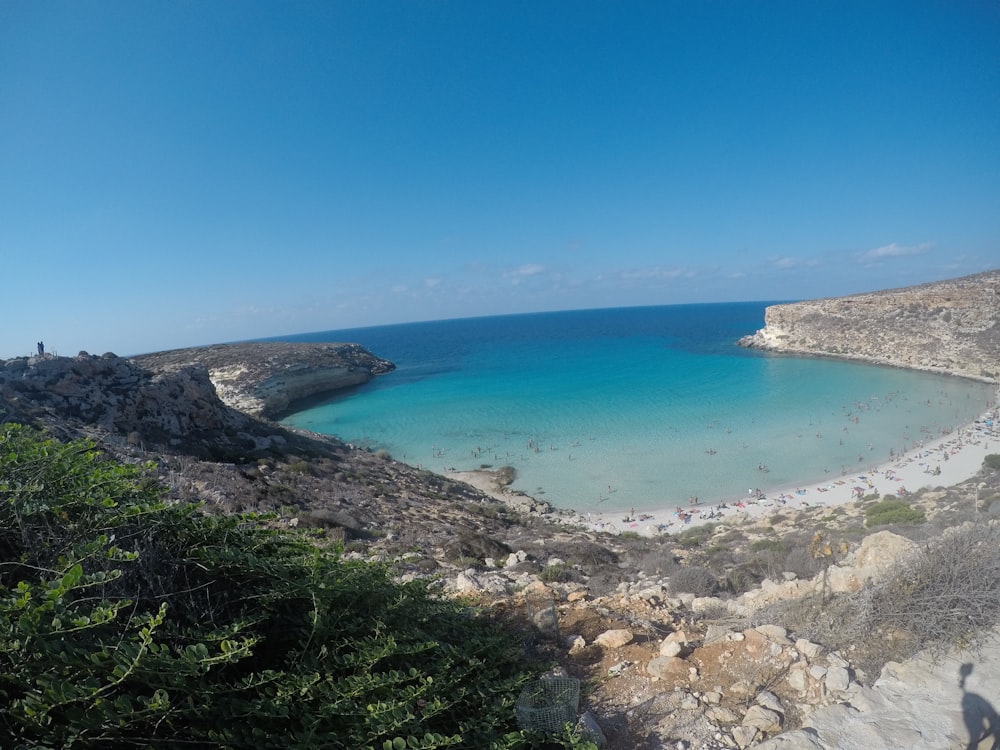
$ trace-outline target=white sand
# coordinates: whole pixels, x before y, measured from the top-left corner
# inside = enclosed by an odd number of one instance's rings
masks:
[[[948,487],[968,480],[980,470],[986,455],[1000,452],[1000,409],[991,409],[973,423],[949,435],[929,441],[920,447],[875,467],[859,469],[853,473],[771,493],[758,501],[752,494],[714,505],[691,505],[632,514],[620,511],[597,513],[557,511],[555,517],[575,525],[581,525],[591,529],[616,533],[630,531],[649,536],[680,531],[712,520],[738,524],[784,509],[836,506],[857,500],[858,493],[901,496],[926,487]],[[510,496],[496,489],[491,471],[453,472],[452,475],[501,500]]]

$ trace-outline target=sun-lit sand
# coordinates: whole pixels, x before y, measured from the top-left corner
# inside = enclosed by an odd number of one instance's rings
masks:
[[[948,487],[968,480],[979,471],[986,455],[1000,452],[1000,409],[994,408],[981,415],[976,421],[949,434],[926,442],[921,446],[876,466],[859,463],[855,471],[839,476],[828,476],[819,481],[770,492],[762,497],[756,497],[755,488],[749,488],[746,496],[711,504],[699,503],[636,513],[628,511],[585,512],[557,511],[554,516],[572,524],[615,533],[629,531],[645,535],[672,533],[707,522],[720,521],[739,524],[781,509],[836,506],[876,493],[880,496],[893,495],[903,497],[908,493],[927,487]],[[500,500],[510,499],[511,495],[497,490],[492,473],[487,470],[449,474]]]

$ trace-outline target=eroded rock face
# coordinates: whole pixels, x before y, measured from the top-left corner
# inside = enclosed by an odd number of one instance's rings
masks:
[[[995,381],[1000,379],[1000,269],[966,277],[905,288],[843,297],[769,306],[765,314],[765,328],[740,340],[740,345],[769,351],[854,358],[881,364],[948,373]]]
[[[74,420],[120,435],[134,435],[134,439],[168,443],[173,438],[208,435],[214,438],[237,433],[247,425],[248,418],[224,405],[218,398],[205,366],[190,364],[162,372],[149,371],[130,360],[110,354],[95,356],[82,352],[75,357],[31,357],[0,362],[0,395],[7,406],[7,418],[30,422],[40,420],[56,425],[62,420]]]
[[[358,344],[344,343],[305,343],[262,342],[258,343],[227,344],[176,350],[138,356],[133,359],[145,367],[159,371],[167,371],[197,363],[206,368],[220,398],[231,407],[252,415],[274,417],[288,410],[295,402],[365,383],[377,375],[395,370],[394,364],[371,353]]]

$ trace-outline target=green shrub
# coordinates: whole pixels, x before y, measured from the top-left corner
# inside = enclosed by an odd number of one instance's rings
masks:
[[[866,524],[869,528],[882,525],[905,524],[915,524],[924,522],[926,518],[922,510],[911,507],[907,502],[890,495],[884,499],[865,508]]]
[[[573,576],[573,570],[570,565],[562,563],[546,566],[539,574],[539,579],[544,582],[548,583],[557,582],[564,582],[570,580]]]
[[[768,538],[755,540],[750,546],[751,550],[755,552],[762,552],[766,551],[770,552],[783,553],[788,551],[787,545],[783,540],[777,539],[769,539]]]
[[[308,462],[304,460],[298,460],[288,465],[288,470],[293,473],[302,474],[307,474],[311,475],[313,473],[312,468]]]
[[[521,643],[511,632],[459,603],[435,598],[424,582],[394,583],[385,568],[346,559],[310,544],[306,536],[266,529],[255,516],[204,515],[196,506],[163,504],[161,488],[145,477],[141,469],[104,460],[85,442],[62,444],[15,425],[0,426],[0,619],[0,746],[21,748],[162,747],[290,748],[523,748],[540,747],[544,739],[516,729],[513,708],[519,689],[536,675],[523,661]]]
[[[675,539],[678,544],[683,547],[688,548],[698,547],[713,535],[715,530],[720,525],[717,523],[707,523],[701,525],[692,527],[683,531],[676,535]]]
[[[985,466],[991,469],[1000,471],[1000,454],[988,454],[984,459]]]

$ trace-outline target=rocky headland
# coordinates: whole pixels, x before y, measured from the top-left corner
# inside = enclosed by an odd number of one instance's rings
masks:
[[[909,287],[837,298],[814,300],[770,306],[765,312],[765,328],[740,340],[740,345],[772,352],[838,357],[993,381],[1000,379],[1000,269],[970,276]]]
[[[203,501],[207,512],[270,511],[276,526],[317,528],[327,539],[340,542],[351,556],[385,562],[402,578],[431,577],[444,595],[467,597],[524,628],[534,653],[587,683],[584,723],[608,747],[642,750],[746,748],[813,750],[856,747],[970,748],[970,720],[994,720],[1000,700],[1000,651],[989,639],[964,652],[944,634],[939,649],[910,658],[896,634],[863,632],[855,615],[873,585],[942,531],[973,522],[980,528],[1000,523],[1000,468],[984,465],[981,473],[953,487],[927,487],[907,499],[911,520],[873,529],[868,522],[876,497],[832,508],[786,509],[755,521],[708,525],[654,538],[599,533],[574,525],[572,517],[484,483],[481,489],[324,436],[285,428],[272,419],[298,402],[357,385],[392,369],[392,365],[356,344],[264,344],[214,346],[124,358],[112,354],[21,358],[0,363],[0,419],[38,426],[61,438],[87,437],[124,462],[147,463],[173,499]],[[752,345],[778,351],[848,357],[982,378],[998,376],[997,293],[999,271],[935,285],[771,308]],[[961,440],[1000,442],[995,426],[979,425]]]
[[[163,372],[198,364],[206,368],[220,398],[231,407],[252,415],[274,418],[288,411],[299,402],[324,396],[340,390],[365,383],[374,377],[395,370],[394,364],[371,353],[356,343],[302,343],[264,342],[228,344],[168,351],[133,357],[134,361],[152,370]]]

